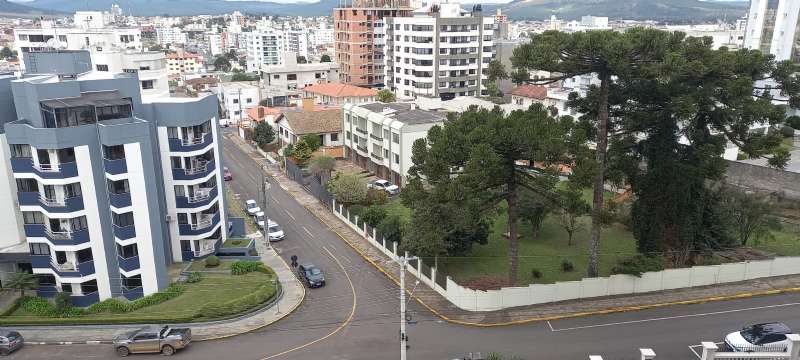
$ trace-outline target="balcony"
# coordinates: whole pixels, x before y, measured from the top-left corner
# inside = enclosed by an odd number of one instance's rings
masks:
[[[58,292],[58,291],[55,285],[40,285],[37,289],[37,296],[46,298],[50,298],[55,296]]]
[[[111,206],[112,206],[118,209],[127,207],[132,205],[131,198],[130,193],[109,193],[109,199]]]
[[[168,139],[170,151],[177,152],[187,152],[199,150],[204,148],[213,142],[213,133],[205,133],[198,137],[194,137],[185,139],[173,138]]]
[[[59,264],[52,260],[51,255],[30,255],[32,269],[44,269],[51,268],[55,274],[61,277],[81,277],[91,275],[95,273],[95,269],[93,260],[91,260],[76,264],[69,262]]]
[[[217,187],[211,188],[206,188],[196,191],[194,195],[190,197],[184,196],[176,196],[176,208],[196,208],[205,206],[209,204],[217,198],[218,192]]]
[[[26,238],[27,237],[47,238],[54,246],[65,246],[78,245],[88,243],[90,239],[88,231],[87,229],[71,231],[53,231],[43,224],[26,224],[24,226]]]
[[[13,173],[32,173],[37,175],[43,179],[64,179],[78,176],[77,164],[74,162],[68,162],[54,165],[50,164],[41,164],[35,165],[31,158],[10,158]]]
[[[124,258],[118,255],[118,262],[119,268],[127,272],[131,272],[132,271],[140,268],[140,262],[138,256],[134,256],[129,258]]]
[[[356,132],[363,133],[361,134],[367,135],[367,131],[363,129],[356,127],[355,130]]]
[[[191,168],[172,168],[173,176],[173,180],[195,180],[203,178],[211,173],[215,170],[215,163],[212,159],[211,161],[203,162],[197,164]]]
[[[373,134],[368,135],[374,140],[379,141],[383,141],[383,138],[380,136],[375,135]]]
[[[39,206],[48,213],[68,213],[82,210],[84,209],[83,198],[80,196],[58,200],[60,199],[50,199],[46,198],[37,192],[18,192],[18,199],[20,206]]]
[[[367,147],[365,146],[360,145],[356,145],[357,150],[358,150],[362,152],[367,153],[368,151]]]
[[[130,225],[122,227],[113,224],[113,232],[115,237],[120,240],[127,240],[136,237],[135,225]]]
[[[93,293],[78,295],[72,295],[70,298],[72,302],[73,306],[82,307],[90,306],[95,303],[99,302],[99,292],[91,292]]]
[[[118,175],[122,174],[127,173],[127,166],[125,158],[115,159],[104,159],[104,168],[106,173],[113,175]]]
[[[371,157],[379,161],[383,161],[383,157],[380,155],[373,152],[369,154],[371,155]]]
[[[198,219],[198,222],[193,224],[179,224],[179,235],[184,236],[189,236],[200,235],[206,233],[210,231],[219,224],[220,220],[220,215],[218,211],[217,213],[212,216],[206,216]]]
[[[122,289],[122,293],[125,298],[129,300],[134,300],[140,298],[144,296],[142,287],[128,288],[127,288],[123,286]]]

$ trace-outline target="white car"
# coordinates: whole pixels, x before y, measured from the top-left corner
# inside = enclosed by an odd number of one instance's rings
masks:
[[[381,179],[377,179],[379,180],[374,180],[368,183],[367,187],[371,189],[375,189],[384,190],[387,194],[391,195],[395,195],[400,192],[400,188],[396,185],[390,183],[389,181]]]
[[[259,210],[254,216],[254,218],[257,224],[260,229],[264,229],[265,222],[266,218],[264,212]]]
[[[269,241],[280,241],[284,239],[285,237],[284,231],[282,229],[278,224],[270,220],[268,220],[268,227],[267,232],[269,237]]]
[[[249,215],[253,216],[257,215],[255,214],[261,211],[261,210],[256,201],[251,199],[247,200],[245,204],[245,208]]]
[[[747,326],[743,328],[739,331],[728,334],[725,338],[725,344],[732,352],[781,352],[786,351],[789,343],[786,334],[792,333],[790,328],[784,324],[780,323],[764,323]]]

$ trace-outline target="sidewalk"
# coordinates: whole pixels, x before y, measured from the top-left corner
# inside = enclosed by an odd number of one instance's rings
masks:
[[[201,323],[179,324],[169,324],[176,327],[187,327],[191,328],[194,341],[202,341],[229,337],[253,331],[273,323],[293,312],[302,302],[305,296],[305,288],[297,279],[289,267],[274,250],[268,249],[263,239],[259,237],[256,241],[256,247],[264,264],[272,268],[276,273],[282,289],[279,299],[263,309],[232,319]],[[107,343],[118,335],[147,325],[89,325],[67,326],[19,326],[14,329],[20,332],[29,344]]]
[[[465,325],[480,326],[495,326],[616,312],[639,310],[648,308],[742,298],[791,291],[800,291],[800,275],[759,279],[738,283],[682,289],[642,294],[585,299],[530,306],[487,312],[474,312],[463,310],[455,306],[438,293],[426,286],[418,286],[412,296],[425,307],[444,320]],[[393,281],[398,284],[399,266],[340,220],[314,197],[297,183],[288,178],[275,167],[269,167],[269,173],[283,189],[289,193],[311,213],[323,222],[369,262]],[[228,138],[256,159],[264,159],[259,155],[255,155],[252,147],[236,136]],[[407,278],[414,276],[407,272]]]

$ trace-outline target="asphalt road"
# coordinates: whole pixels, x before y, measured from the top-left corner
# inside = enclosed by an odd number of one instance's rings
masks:
[[[310,289],[304,302],[296,311],[280,321],[260,331],[223,340],[195,343],[175,356],[190,359],[331,359],[366,360],[395,359],[399,356],[398,323],[398,291],[396,286],[365,261],[279,187],[271,186],[266,214],[284,227],[287,239],[273,245],[287,261],[291,255],[297,255],[301,262],[312,262],[325,271],[327,286],[319,289]],[[599,354],[614,360],[639,359],[638,348],[652,347],[660,359],[696,359],[690,347],[702,341],[720,341],[724,334],[754,322],[781,321],[800,331],[800,294],[785,294],[774,296],[690,305],[496,328],[472,328],[443,322],[412,301],[409,307],[418,323],[409,327],[410,347],[408,359],[455,359],[471,352],[500,352],[529,359],[588,359],[589,354]],[[249,197],[260,201],[261,177],[258,164],[228,141],[224,141],[224,163],[233,172],[234,180],[228,184],[240,197],[240,204]],[[27,346],[12,357],[19,359],[102,359],[115,357],[110,345],[64,345],[60,346]],[[136,355],[137,359],[157,359],[160,355]]]

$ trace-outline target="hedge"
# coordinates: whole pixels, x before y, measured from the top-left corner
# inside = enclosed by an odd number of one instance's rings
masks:
[[[255,291],[241,298],[228,301],[224,303],[210,303],[200,308],[195,315],[195,318],[214,318],[232,315],[245,312],[269,300],[274,297],[277,291],[272,285],[263,285]]]
[[[259,272],[267,274],[272,274],[272,271],[268,268],[262,263],[257,261],[240,260],[233,263],[230,268],[233,275],[241,275],[246,274],[252,272]]]

